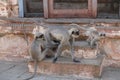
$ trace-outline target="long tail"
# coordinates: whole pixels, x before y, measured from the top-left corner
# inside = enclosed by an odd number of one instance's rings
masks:
[[[73,23],[68,25],[71,26],[75,26],[84,30],[88,30],[85,28],[80,26],[80,25]]]
[[[94,27],[86,28],[74,23],[68,25],[71,26],[75,26],[83,30],[89,31],[96,30],[96,27]]]
[[[38,63],[36,59],[34,62],[34,74],[28,78],[22,80],[29,80],[33,78],[34,78],[34,77],[36,74]]]

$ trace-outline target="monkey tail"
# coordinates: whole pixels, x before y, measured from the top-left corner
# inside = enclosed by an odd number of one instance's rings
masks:
[[[81,29],[86,30],[85,28],[80,26],[80,25],[73,23],[68,25],[71,26],[75,27],[76,25],[76,27]]]
[[[36,74],[38,63],[36,59],[34,62],[34,74],[28,78],[22,80],[29,80],[33,78]]]
[[[79,28],[80,26],[80,25],[73,23],[68,25],[71,26],[75,26]]]

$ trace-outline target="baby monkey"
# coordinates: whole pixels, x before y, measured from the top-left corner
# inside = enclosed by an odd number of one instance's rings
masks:
[[[107,35],[105,33],[96,31],[92,31],[91,33],[90,31],[89,38],[87,40],[91,48],[94,48],[95,46],[98,47],[98,42],[100,39],[105,37]]]
[[[98,42],[100,39],[105,37],[107,35],[105,33],[97,31],[98,30],[94,27],[86,28],[79,26],[81,25],[75,24],[69,24],[73,26],[77,26],[77,27],[86,31],[85,34],[87,37],[88,35],[88,39],[87,40],[91,48],[95,47],[96,45],[97,47]]]

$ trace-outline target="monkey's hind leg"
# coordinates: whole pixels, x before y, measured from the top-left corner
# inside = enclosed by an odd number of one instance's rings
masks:
[[[95,48],[97,44],[96,43],[97,40],[96,39],[92,39],[90,43],[90,46],[93,50]]]
[[[60,55],[62,51],[61,47],[62,49],[62,45],[60,44],[57,49],[57,51],[53,60],[53,63],[55,63]]]
[[[73,42],[69,44],[70,48],[70,52],[73,62],[80,62],[80,60],[77,60],[74,55],[74,44],[73,46],[74,43]]]

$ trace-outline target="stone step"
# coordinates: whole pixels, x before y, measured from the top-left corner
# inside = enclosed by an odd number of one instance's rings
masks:
[[[52,63],[52,60],[54,59],[45,59],[44,61],[40,62],[39,62],[38,66],[37,73],[51,75],[67,76],[80,77],[100,77],[101,75],[101,73],[103,68],[102,64],[103,66],[104,57],[100,55],[101,56],[99,56],[95,59],[81,59],[81,63],[78,63],[72,62],[71,58],[65,57],[61,57],[57,59],[59,60],[55,63]],[[34,72],[34,65],[33,61],[30,61],[28,64],[29,72]]]
[[[63,18],[59,19],[53,19],[55,18],[51,19],[46,19],[45,22],[57,24],[61,24],[74,23],[79,23],[80,25],[80,23],[84,24],[97,23],[108,23],[111,24],[109,23],[115,24],[116,23],[120,23],[120,20],[118,19],[82,19],[84,18],[80,19],[76,18],[72,19]]]
[[[97,56],[97,49],[95,48],[92,49],[88,43],[87,41],[76,41],[74,44],[74,53],[75,57],[80,58],[90,59],[98,57]],[[67,49],[67,47],[64,47],[64,49],[62,53],[62,56],[72,56],[70,54],[70,50]]]

